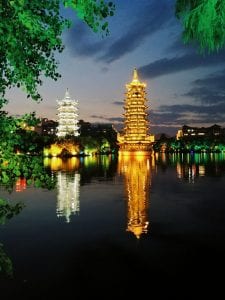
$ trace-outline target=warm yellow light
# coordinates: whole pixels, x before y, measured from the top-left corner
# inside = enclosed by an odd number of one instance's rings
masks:
[[[117,139],[120,147],[120,150],[124,152],[124,155],[126,155],[126,151],[130,152],[139,151],[151,152],[152,148],[152,144],[154,141],[154,136],[148,133],[149,129],[149,124],[147,116],[146,94],[145,90],[146,84],[139,81],[137,71],[138,70],[134,69],[133,78],[132,82],[126,85],[127,90],[124,109],[125,109],[125,119],[123,133],[117,135]]]
[[[147,233],[149,224],[148,217],[149,193],[151,173],[151,160],[149,156],[143,155],[135,155],[134,152],[130,155],[120,155],[119,151],[119,156],[118,173],[124,174],[127,197],[127,231],[131,232],[139,239],[143,233]]]
[[[62,170],[71,171],[78,170],[80,162],[78,158],[77,157],[73,157],[69,158],[66,160],[62,160],[61,158],[57,157],[53,157],[51,158],[44,158],[44,166],[47,167],[51,167],[49,168],[53,171]]]
[[[79,145],[74,144],[70,142],[63,142],[65,143],[57,144],[53,144],[49,147],[51,148],[44,148],[44,156],[50,156],[57,157],[61,155],[64,148],[69,153],[72,155],[77,155],[79,152]]]
[[[146,155],[146,152],[142,151],[136,151],[135,154],[137,157]]]
[[[49,152],[52,156],[56,156],[60,155],[62,151],[62,147],[56,144],[52,144],[50,148]]]
[[[49,156],[49,149],[48,148],[44,148],[43,152],[44,156]]]

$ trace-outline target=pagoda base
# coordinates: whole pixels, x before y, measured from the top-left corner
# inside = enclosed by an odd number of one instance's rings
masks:
[[[137,154],[139,152],[146,155],[151,154],[152,150],[153,152],[152,145],[152,144],[133,143],[132,144],[125,143],[123,144],[119,144],[119,152],[122,154],[129,154],[133,153]]]

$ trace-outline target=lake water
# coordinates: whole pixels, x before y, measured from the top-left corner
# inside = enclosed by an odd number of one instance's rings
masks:
[[[54,190],[27,187],[23,180],[18,181],[12,193],[8,193],[1,187],[0,196],[9,199],[10,203],[24,202],[26,208],[0,228],[0,241],[4,246],[4,250],[13,262],[14,275],[12,279],[3,279],[0,283],[2,293],[22,295],[30,295],[29,300],[38,295],[39,299],[50,299],[47,295],[55,292],[65,296],[72,291],[73,299],[78,295],[87,295],[96,293],[108,298],[112,295],[126,296],[128,292],[141,295],[147,291],[149,297],[154,290],[159,294],[163,291],[167,294],[175,292],[182,286],[183,290],[181,298],[195,287],[201,292],[206,292],[214,281],[214,294],[219,290],[221,279],[219,272],[224,272],[225,228],[225,154],[173,154],[169,155],[157,153],[149,157],[140,156],[132,157],[100,156],[62,160],[58,158],[45,159],[44,164],[52,173],[57,182]]]

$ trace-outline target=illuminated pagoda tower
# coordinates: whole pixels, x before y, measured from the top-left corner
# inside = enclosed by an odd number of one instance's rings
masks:
[[[60,137],[64,137],[68,135],[78,136],[79,134],[78,129],[79,131],[78,120],[78,110],[77,106],[79,101],[71,99],[68,89],[67,88],[64,99],[57,101],[58,103],[58,119],[57,136]]]
[[[151,151],[152,145],[154,141],[154,136],[149,134],[149,124],[147,110],[147,101],[145,89],[146,88],[146,84],[139,81],[137,70],[138,69],[134,69],[132,81],[128,84],[126,84],[127,93],[126,94],[124,110],[125,108],[125,117],[123,133],[118,133],[117,139],[120,147],[120,151]]]

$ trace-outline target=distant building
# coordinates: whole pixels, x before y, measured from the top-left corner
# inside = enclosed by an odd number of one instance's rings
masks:
[[[57,136],[60,137],[65,137],[66,135],[79,136],[78,115],[78,110],[77,106],[79,101],[71,99],[67,88],[64,99],[57,101],[58,103],[58,119]]]
[[[79,126],[80,135],[81,137],[85,137],[89,136],[96,139],[101,139],[105,138],[110,144],[112,148],[117,148],[117,132],[112,124],[104,123],[94,123],[92,124],[88,122],[82,121],[84,120],[79,120],[78,126]]]
[[[46,119],[48,118],[43,118],[41,121],[41,134],[44,135],[56,135],[57,125],[58,127],[58,122],[52,120]]]
[[[78,122],[79,130],[81,136],[86,136],[90,135],[92,130],[92,126],[90,122],[87,122],[83,120],[79,120]]]
[[[115,128],[114,128],[112,124],[104,123],[95,123],[91,124],[91,131],[95,133],[96,137],[98,135],[104,134],[103,135],[110,133],[116,134]]]
[[[138,70],[134,69],[132,82],[126,84],[127,94],[126,92],[125,104],[124,108],[125,112],[124,128],[122,134],[118,133],[117,140],[118,138],[119,147],[121,151],[150,151],[152,147],[152,143],[154,142],[154,136],[149,134],[149,122],[147,116],[147,101],[145,87],[146,89],[146,84],[139,81],[137,71]]]
[[[35,127],[34,131],[38,133],[40,135],[56,135],[56,131],[58,124],[58,122],[51,120],[50,120],[47,118],[41,118],[40,121]]]
[[[178,131],[176,135],[176,139],[178,140],[187,138],[191,138],[212,137],[224,136],[225,134],[225,129],[220,126],[215,124],[216,125],[214,125],[210,127],[193,127],[185,125],[179,130]]]

